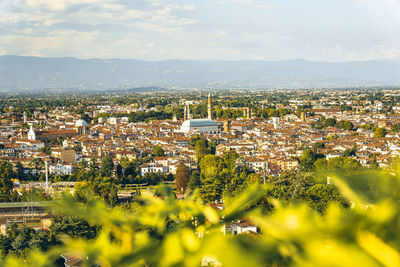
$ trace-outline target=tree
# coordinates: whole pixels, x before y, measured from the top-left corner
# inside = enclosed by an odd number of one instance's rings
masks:
[[[350,121],[346,121],[342,120],[338,122],[335,126],[335,127],[351,131],[352,129],[353,131],[354,126]]]
[[[82,181],[77,183],[76,183],[74,187],[74,195],[73,193],[74,198],[81,202],[86,202],[93,194],[90,189],[90,185],[89,185],[88,181]]]
[[[374,132],[374,138],[382,138],[386,136],[387,132],[387,130],[385,128],[381,127],[377,127]]]
[[[177,166],[175,180],[176,187],[178,192],[182,194],[186,192],[187,188],[190,178],[190,173],[189,169],[185,164],[181,163]]]
[[[209,153],[206,141],[203,139],[198,139],[195,146],[195,156],[197,161],[200,161],[202,157]]]
[[[391,130],[393,132],[400,132],[400,123],[395,123],[397,124],[392,125]]]
[[[161,157],[165,156],[165,152],[164,150],[161,146],[157,145],[156,145],[153,150],[153,156],[156,157]]]
[[[335,126],[337,122],[336,119],[332,118],[328,118],[324,120],[323,124],[323,128],[326,128],[331,126]]]
[[[309,149],[307,149],[303,151],[303,154],[300,163],[300,165],[303,171],[312,171],[313,169],[313,165],[315,161],[316,160],[315,155],[313,151]]]
[[[57,139],[58,144],[61,146],[63,145],[64,138],[62,136],[58,136]]]
[[[192,137],[191,137],[189,141],[189,145],[193,147],[195,147],[196,144],[198,140],[203,139],[199,136],[201,135],[196,135]]]
[[[10,202],[14,200],[13,189],[13,182],[10,180],[15,177],[15,175],[13,171],[13,167],[11,162],[3,158],[0,162],[0,202]]]
[[[97,235],[98,227],[90,224],[86,221],[76,217],[55,215],[52,220],[52,223],[49,230],[53,235],[64,234],[74,238],[82,238],[89,239],[93,238]]]
[[[25,170],[21,162],[19,161],[18,161],[15,166],[17,171],[16,173],[17,179],[22,180],[24,180],[25,176]]]
[[[223,155],[223,158],[227,167],[229,170],[233,170],[236,166],[236,161],[239,157],[238,153],[237,152],[233,150],[228,152]]]
[[[201,158],[199,165],[201,172],[200,178],[201,182],[200,192],[200,196],[204,202],[208,203],[209,202],[220,201],[222,198],[225,185],[224,182],[223,170],[225,166],[225,163],[223,159],[219,157],[214,155],[208,154]]]
[[[197,171],[193,171],[191,176],[190,177],[189,183],[188,185],[190,190],[193,191],[196,189],[201,187],[200,172],[196,170]]]
[[[312,145],[312,149],[314,154],[317,154],[318,150],[318,149],[322,149],[325,148],[325,144],[321,142],[317,142]]]
[[[114,170],[114,164],[111,156],[107,156],[102,159],[101,167],[100,171],[103,176],[112,177]]]
[[[30,163],[30,167],[34,169],[36,173],[36,175],[38,175],[42,169],[43,169],[45,164],[43,160],[40,158],[33,158]]]
[[[246,181],[247,185],[255,184],[260,182],[260,177],[259,175],[255,173],[253,173],[249,174],[246,178]]]
[[[343,152],[343,156],[346,157],[356,156],[356,153],[357,149],[355,143],[352,148],[353,149],[347,149]]]
[[[354,127],[353,123],[349,121],[345,121],[343,127],[343,129],[351,131],[355,128]]]
[[[324,158],[321,158],[317,159],[314,163],[314,167],[315,171],[321,171],[326,169],[327,165],[327,160]]]
[[[163,182],[163,176],[159,171],[158,173],[152,172],[148,172],[143,176],[143,180],[148,181],[146,182],[150,185],[157,185]]]
[[[369,164],[369,167],[372,169],[379,169],[380,166],[376,159],[376,155],[373,155],[372,159]]]
[[[119,184],[122,180],[123,178],[123,169],[121,165],[119,164],[117,164],[116,171],[116,176]]]
[[[52,152],[50,147],[42,147],[39,151],[44,153],[50,155]]]
[[[338,157],[330,158],[327,162],[327,169],[330,170],[340,170],[345,171],[349,173],[352,173],[361,169],[362,167],[361,163],[357,160],[352,158],[342,156]]]
[[[93,191],[95,196],[99,196],[101,199],[105,200],[108,205],[113,206],[117,203],[118,198],[117,197],[117,189],[113,179],[110,177],[103,176],[100,174],[90,183],[92,190]]]

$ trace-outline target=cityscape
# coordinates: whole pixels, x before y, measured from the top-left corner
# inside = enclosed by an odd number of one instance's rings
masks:
[[[88,266],[92,267],[131,266],[350,266],[400,266],[400,72],[399,3],[395,0],[369,1],[352,0],[295,2],[267,0],[182,1],[66,0],[4,0],[0,5],[0,266]]]

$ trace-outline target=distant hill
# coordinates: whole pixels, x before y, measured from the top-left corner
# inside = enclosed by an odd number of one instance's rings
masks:
[[[17,91],[21,92],[43,90],[99,90],[144,87],[190,88],[287,88],[334,87],[389,86],[400,86],[400,61],[385,60],[381,61],[348,62],[340,63],[315,62],[303,60],[269,61],[235,61],[197,60],[169,60],[152,62],[130,59],[91,59],[30,57],[5,55],[0,57],[0,92]]]

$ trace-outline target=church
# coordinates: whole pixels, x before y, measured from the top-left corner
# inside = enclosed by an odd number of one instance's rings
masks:
[[[218,134],[222,131],[221,130],[219,126],[212,118],[212,97],[210,93],[209,92],[208,99],[208,118],[206,119],[194,119],[192,118],[192,114],[190,112],[190,107],[189,105],[185,105],[184,116],[184,121],[181,126],[181,131],[185,133]]]
[[[58,129],[42,130],[38,131],[33,129],[33,125],[31,123],[30,128],[30,129],[27,135],[29,141],[30,140],[36,140],[41,141],[45,143],[48,143],[57,142],[58,138],[58,137],[62,137],[63,139],[67,139],[75,136],[85,134],[89,134],[89,127],[88,123],[84,120],[80,119],[76,121],[74,129]]]

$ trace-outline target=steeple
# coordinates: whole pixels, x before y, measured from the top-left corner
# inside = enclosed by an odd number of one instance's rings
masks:
[[[210,92],[208,95],[208,119],[211,119],[212,121],[212,97]]]

